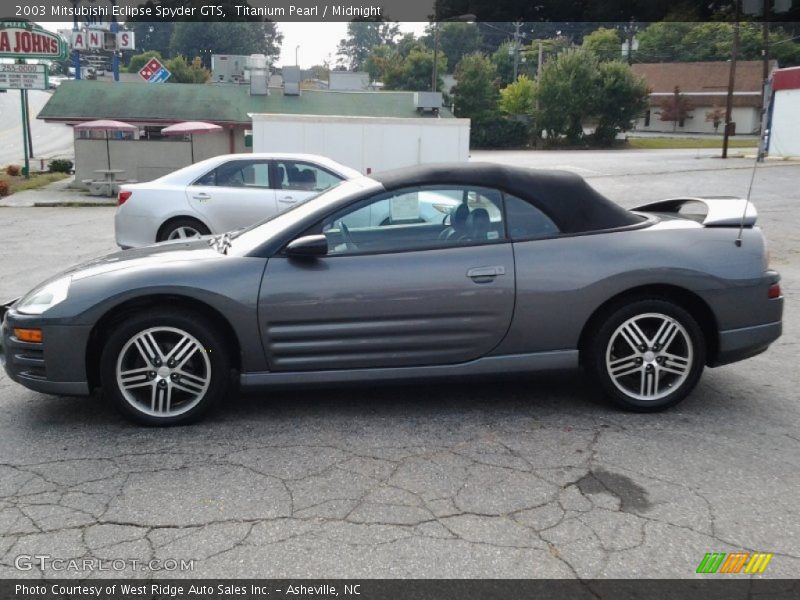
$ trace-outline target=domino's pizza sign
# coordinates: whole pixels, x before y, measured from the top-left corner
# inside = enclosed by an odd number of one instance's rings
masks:
[[[166,81],[171,76],[171,72],[156,58],[151,58],[138,72],[140,77],[149,83],[158,83]]]

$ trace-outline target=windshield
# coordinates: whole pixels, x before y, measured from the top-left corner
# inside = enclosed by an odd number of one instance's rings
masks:
[[[248,254],[295,224],[317,213],[322,217],[325,213],[327,208],[335,205],[340,201],[354,194],[372,189],[378,191],[383,189],[381,185],[369,177],[363,177],[343,182],[338,185],[288,209],[233,234],[230,239],[228,254],[243,256]]]

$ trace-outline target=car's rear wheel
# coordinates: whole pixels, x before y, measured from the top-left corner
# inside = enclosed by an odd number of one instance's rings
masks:
[[[612,308],[605,314],[588,343],[585,364],[610,399],[623,408],[641,412],[653,412],[673,406],[685,398],[695,387],[703,371],[706,351],[703,333],[693,316],[682,307],[666,299],[656,298],[642,298]]]
[[[157,241],[175,240],[192,238],[210,234],[210,230],[202,223],[198,220],[187,217],[173,220],[162,227],[157,236]]]
[[[127,319],[111,331],[102,353],[100,366],[103,391],[126,416],[140,423],[152,425],[176,425],[195,421],[201,417],[225,395],[230,372],[230,360],[224,339],[217,330],[199,315],[188,311],[158,310],[139,314]]]

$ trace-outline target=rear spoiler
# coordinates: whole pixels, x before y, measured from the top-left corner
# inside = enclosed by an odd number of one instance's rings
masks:
[[[644,212],[681,214],[688,216],[698,214],[690,210],[681,213],[681,209],[685,206],[695,204],[704,206],[702,225],[706,227],[752,227],[757,221],[757,212],[755,206],[749,201],[743,198],[731,197],[685,197],[683,198],[672,198],[636,207],[633,211]]]

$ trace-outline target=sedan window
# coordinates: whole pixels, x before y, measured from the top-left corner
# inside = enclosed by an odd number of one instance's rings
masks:
[[[193,185],[225,187],[246,187],[269,188],[269,165],[267,161],[245,160],[235,160],[223,164],[198,179]]]
[[[276,161],[276,188],[286,190],[312,191],[319,192],[326,190],[340,183],[342,178],[323,168],[308,162],[283,160],[285,161]]]
[[[343,210],[324,220],[321,227],[322,233],[328,238],[329,254],[353,254],[407,251],[451,246],[484,244],[505,240],[505,229],[502,217],[500,192],[495,190],[449,186],[409,188],[379,195],[357,206]]]

